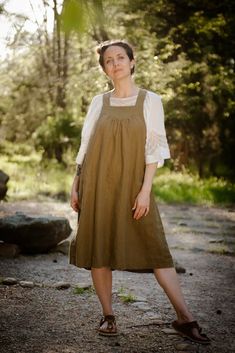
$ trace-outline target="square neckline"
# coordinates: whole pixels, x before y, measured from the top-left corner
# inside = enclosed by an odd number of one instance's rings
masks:
[[[138,102],[140,98],[140,94],[142,90],[143,89],[139,88],[137,95],[133,96],[120,98],[116,97],[111,97],[111,91],[108,92],[108,96],[107,97],[108,99],[107,100],[109,109],[110,108],[133,108],[137,107]],[[121,105],[115,106],[114,104],[114,106],[110,104],[110,99],[113,98],[123,99],[135,97],[136,96],[137,96],[136,101],[134,105]]]

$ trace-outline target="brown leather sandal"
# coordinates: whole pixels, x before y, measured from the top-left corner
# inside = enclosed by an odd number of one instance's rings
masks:
[[[206,335],[206,334],[201,333],[202,329],[198,324],[197,321],[193,321],[184,323],[181,323],[181,324],[176,321],[172,322],[172,327],[183,336],[186,337],[192,341],[198,343],[205,344],[209,344],[212,342],[211,341]],[[197,328],[199,332],[199,333],[202,338],[197,337],[193,332],[193,328]]]
[[[100,326],[98,330],[99,334],[105,336],[115,336],[118,334],[117,331],[115,316],[113,315],[105,315],[100,321]],[[102,327],[105,322],[107,322],[107,327],[103,328]]]

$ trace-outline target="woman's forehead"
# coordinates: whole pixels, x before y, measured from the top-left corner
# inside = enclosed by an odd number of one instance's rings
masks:
[[[110,46],[105,50],[104,55],[105,57],[121,54],[126,54],[126,53],[125,49],[119,46],[115,45],[116,46]]]

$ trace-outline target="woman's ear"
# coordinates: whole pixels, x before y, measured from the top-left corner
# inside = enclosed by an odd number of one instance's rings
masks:
[[[135,60],[133,58],[131,61],[131,67],[132,69],[135,65]]]

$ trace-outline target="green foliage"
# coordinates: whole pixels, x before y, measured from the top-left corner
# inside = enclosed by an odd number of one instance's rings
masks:
[[[63,7],[61,15],[62,22],[61,20],[62,29],[66,32],[70,33],[69,32],[73,30],[80,32],[84,32],[85,29],[87,25],[87,17],[85,12],[86,10],[85,1],[81,0],[65,0],[63,4]]]
[[[104,15],[102,9],[102,0],[63,0],[63,6],[62,11],[60,17],[61,24],[61,28],[65,33],[69,34],[72,32],[77,32],[80,34],[84,34],[84,32],[88,30],[91,24],[98,26],[102,26],[105,21]]]
[[[30,153],[22,154],[17,154],[17,149],[22,151],[26,149],[24,145],[17,145],[17,147],[12,143],[10,148],[9,143],[7,151],[12,151],[6,155],[0,154],[0,161],[1,169],[9,175],[10,179],[8,183],[8,191],[7,196],[8,200],[19,200],[32,199],[43,200],[49,197],[53,197],[59,200],[65,201],[69,200],[69,197],[71,189],[73,175],[75,169],[73,159],[67,160],[68,167],[58,163],[54,158],[49,161],[42,158],[42,152],[36,152],[32,147]]]
[[[221,176],[220,171],[223,170],[223,175],[228,178],[235,179],[232,152],[235,148],[234,139],[235,127],[233,95],[235,83],[234,68],[234,33],[231,26],[233,22],[234,4],[228,1],[221,3],[190,1],[165,0],[158,2],[152,0],[144,1],[138,0],[134,2],[130,0],[124,6],[128,15],[123,17],[123,24],[134,43],[139,43],[138,47],[143,51],[143,40],[146,29],[150,34],[150,41],[144,41],[145,48],[149,45],[153,48],[147,58],[146,75],[151,76],[155,79],[155,72],[161,80],[154,80],[157,84],[156,91],[163,93],[165,107],[167,131],[172,148],[175,165],[175,170],[180,170],[194,163],[197,167],[200,176],[206,176],[206,168],[210,175]],[[155,85],[149,80],[149,86],[155,89]],[[155,64],[156,56],[158,63],[158,71]]]
[[[35,146],[39,149],[43,148],[45,158],[52,158],[54,155],[60,163],[63,161],[63,153],[67,150],[69,146],[74,145],[79,141],[80,137],[81,127],[77,126],[74,121],[72,116],[63,112],[58,112],[56,116],[48,116],[47,118],[38,129],[34,132],[33,137],[35,141]]]
[[[56,158],[59,163],[67,163],[63,156],[68,152],[77,151],[80,141],[82,124],[89,105],[93,96],[109,89],[112,85],[98,65],[95,49],[98,42],[110,38],[124,38],[130,41],[136,50],[136,66],[135,79],[137,84],[162,95],[163,100],[167,134],[171,150],[174,171],[194,170],[203,178],[214,176],[234,180],[235,176],[233,149],[235,149],[234,56],[234,4],[228,0],[219,3],[209,1],[143,0],[113,2],[109,0],[64,0],[61,16],[55,11],[55,25],[53,33],[47,33],[42,26],[33,34],[18,32],[19,44],[7,62],[0,63],[0,138],[18,144],[23,142],[44,153],[42,158]],[[210,191],[210,198],[220,199],[216,178],[216,191]],[[26,44],[22,51],[22,43]],[[187,196],[190,200],[195,197]]]
[[[163,171],[154,178],[153,186],[153,190],[156,196],[157,200],[164,202],[168,202],[198,204],[203,204],[212,205],[216,204],[227,205],[235,203],[235,185],[220,178],[212,177],[203,179],[196,175],[186,172],[173,172]]]

